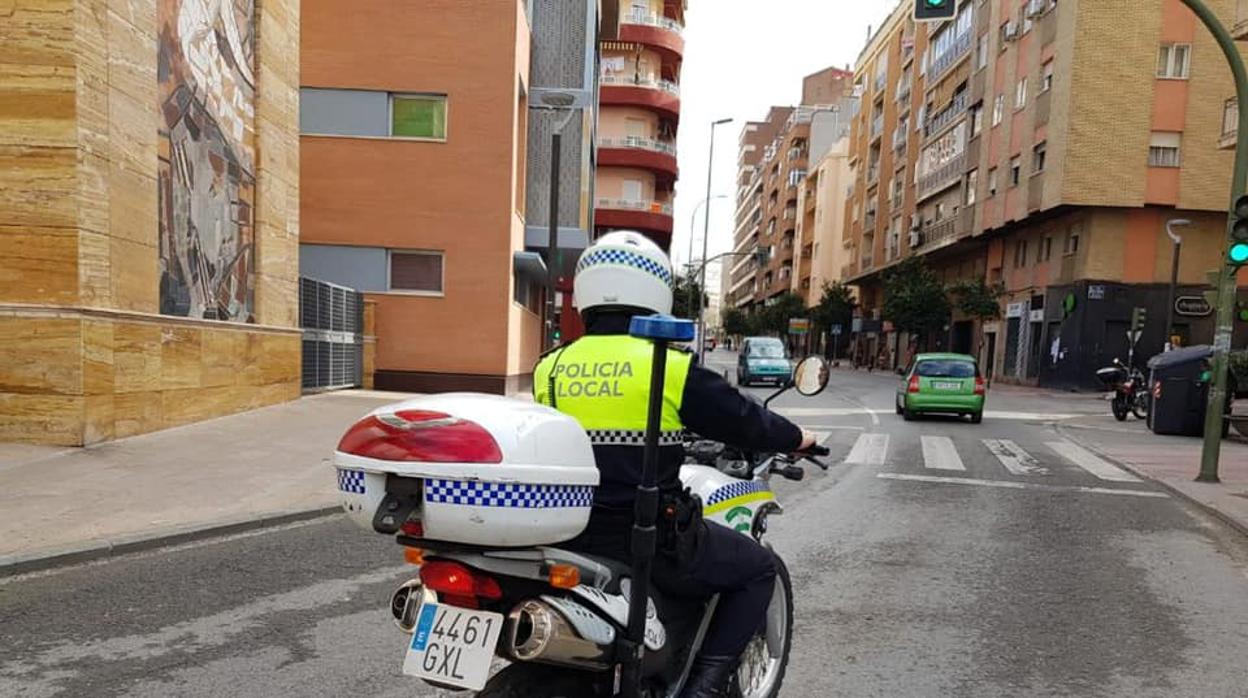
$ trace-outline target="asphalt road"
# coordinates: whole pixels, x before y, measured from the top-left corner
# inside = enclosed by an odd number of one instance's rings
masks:
[[[838,370],[827,393],[814,399],[787,395],[776,404],[805,427],[825,433],[836,465],[828,472],[811,471],[802,483],[776,482],[787,513],[771,520],[771,539],[787,560],[796,586],[797,628],[785,696],[1243,696],[1248,690],[1248,547],[1242,537],[1064,440],[1051,424],[1067,415],[1105,408],[1087,397],[1042,397],[1004,390],[992,391],[983,425],[936,418],[907,424],[893,413],[893,378]],[[187,546],[0,582],[0,696],[433,696],[439,693],[400,674],[405,638],[392,624],[386,606],[390,589],[411,575],[396,545],[336,517],[256,534]],[[713,362],[732,358],[718,351]]]

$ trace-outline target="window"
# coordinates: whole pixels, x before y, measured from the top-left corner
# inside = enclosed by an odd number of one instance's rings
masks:
[[[983,124],[983,108],[982,104],[978,104],[971,108],[971,130],[970,137],[974,137],[978,135],[982,132]]]
[[[1043,64],[1042,69],[1042,76],[1040,88],[1041,93],[1046,92],[1052,88],[1054,67],[1052,58]]]
[[[535,314],[541,314],[542,286],[525,276],[516,273],[514,284],[514,301]]]
[[[1082,230],[1082,224],[1074,224],[1067,230],[1064,247],[1064,255],[1073,255],[1077,253],[1079,249],[1079,241]]]
[[[999,51],[1004,52],[1007,47],[1008,41],[1014,38],[1014,29],[1012,21],[1006,21],[1000,25],[999,34]]]
[[[443,293],[443,252],[390,250],[389,255],[389,290],[394,291],[413,292],[439,295]]]
[[[1033,22],[1031,14],[1029,11],[1030,2],[1024,2],[1020,12],[1022,16],[1022,33],[1025,34],[1031,31],[1033,27]]]
[[[1047,236],[1042,240],[1038,255],[1038,261],[1045,262],[1049,261],[1051,259],[1052,249],[1052,244],[1053,240],[1052,236]]]
[[[1042,142],[1033,148],[1033,165],[1032,170],[1033,174],[1041,173],[1045,170],[1046,159],[1047,142]]]
[[[1017,83],[1016,88],[1015,109],[1021,109],[1025,107],[1027,99],[1028,78],[1025,76]]]
[[[1168,79],[1187,79],[1189,72],[1190,54],[1191,48],[1190,44],[1163,44],[1159,47],[1157,70],[1157,77]]]
[[[1026,239],[1015,243],[1013,264],[1014,268],[1021,268],[1027,265],[1028,245]]]
[[[998,188],[998,171],[995,167],[988,170],[988,196],[992,197],[996,195]]]
[[[1151,137],[1148,162],[1149,167],[1180,167],[1180,148],[1181,134],[1173,132],[1154,132]]]
[[[1010,186],[1014,187],[1019,185],[1021,176],[1021,156],[1014,156],[1010,162]]]
[[[965,200],[966,205],[970,206],[975,204],[977,199],[978,173],[978,169],[973,169],[967,173]]]
[[[447,97],[438,95],[397,95],[391,95],[391,136],[429,139],[436,140],[446,140],[446,117]]]
[[[622,182],[622,199],[626,201],[635,202],[643,201],[643,182],[636,180],[626,180]]]
[[[976,70],[981,70],[987,67],[988,61],[988,34],[983,34],[978,39],[976,54]]]
[[[1001,123],[1003,117],[1004,103],[1004,94],[997,94],[994,100],[992,122],[992,126],[995,127]]]

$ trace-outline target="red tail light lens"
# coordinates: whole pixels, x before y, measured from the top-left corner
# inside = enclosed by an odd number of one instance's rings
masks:
[[[908,387],[908,393],[920,393],[920,378],[916,375],[912,375],[909,380]]]
[[[502,590],[493,578],[474,572],[462,564],[445,561],[430,561],[421,566],[420,573],[421,582],[428,588],[439,593],[457,600],[473,599],[475,608],[475,599],[482,598],[489,600],[497,600],[502,598]],[[464,605],[462,602],[454,605]]]
[[[502,463],[501,449],[489,432],[476,423],[438,412],[414,410],[403,410],[394,413],[370,415],[353,426],[344,436],[338,445],[338,450],[344,453],[388,461],[406,461],[474,463]]]
[[[985,395],[986,391],[986,383],[982,377],[977,376],[975,379],[975,383],[974,394],[979,395]]]

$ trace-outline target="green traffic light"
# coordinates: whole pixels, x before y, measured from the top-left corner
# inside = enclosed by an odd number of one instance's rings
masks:
[[[1228,252],[1228,258],[1231,264],[1242,265],[1248,262],[1248,243],[1242,242],[1233,243]]]

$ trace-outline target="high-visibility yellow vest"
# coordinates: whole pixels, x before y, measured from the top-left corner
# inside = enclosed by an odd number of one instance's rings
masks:
[[[537,401],[553,407],[575,418],[588,433],[593,445],[644,445],[653,355],[653,343],[626,335],[589,335],[544,356],[534,371],[534,394]],[[679,445],[683,426],[679,414],[692,356],[678,349],[669,349],[665,377],[660,445]]]

